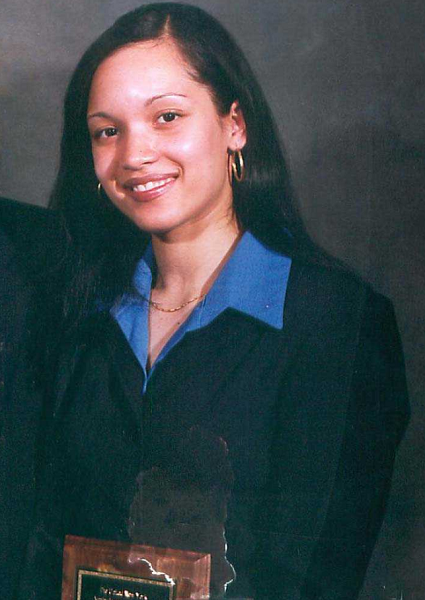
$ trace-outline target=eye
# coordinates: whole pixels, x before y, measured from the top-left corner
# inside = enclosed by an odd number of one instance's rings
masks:
[[[94,132],[94,138],[96,139],[107,138],[115,136],[118,132],[117,128],[113,127],[107,127]]]
[[[169,123],[174,121],[180,117],[180,115],[175,112],[171,111],[169,111],[164,113],[159,116],[158,121],[161,123]]]

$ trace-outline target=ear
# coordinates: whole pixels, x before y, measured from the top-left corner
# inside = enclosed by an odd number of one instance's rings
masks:
[[[233,152],[240,150],[242,150],[246,143],[247,137],[246,126],[244,116],[237,100],[232,103],[228,116],[230,132],[229,150]]]

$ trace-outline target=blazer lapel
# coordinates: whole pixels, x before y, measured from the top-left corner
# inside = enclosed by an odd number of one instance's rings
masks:
[[[191,421],[205,418],[209,404],[217,402],[222,389],[238,367],[254,349],[258,347],[271,328],[261,322],[246,316],[232,309],[228,309],[206,327],[187,334],[179,344],[173,348],[167,356],[156,368],[148,385],[148,399],[154,404],[160,401],[162,416],[165,420],[168,409],[173,414],[179,413],[188,415]],[[185,403],[185,411],[175,410],[178,403]]]
[[[108,336],[107,340],[108,350],[108,358],[110,362],[112,373],[112,380],[117,387],[115,395],[119,398],[124,397],[128,402],[129,408],[133,413],[135,422],[140,433],[141,433],[144,414],[143,399],[144,373],[125,336],[121,329],[114,319],[108,316]]]

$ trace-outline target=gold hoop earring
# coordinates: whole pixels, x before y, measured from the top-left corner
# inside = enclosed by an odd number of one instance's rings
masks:
[[[98,182],[97,189],[97,194],[100,200],[101,198],[102,200],[102,186],[100,182]]]
[[[241,150],[236,150],[231,156],[231,166],[232,172],[234,177],[238,183],[242,182],[245,176],[245,168],[243,156]]]

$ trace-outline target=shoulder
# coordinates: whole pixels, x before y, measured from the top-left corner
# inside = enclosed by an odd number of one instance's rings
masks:
[[[78,403],[78,398],[85,402],[87,390],[104,390],[106,398],[111,380],[122,377],[128,380],[128,385],[139,385],[138,390],[142,388],[141,371],[137,360],[118,325],[108,312],[101,312],[86,317],[75,329],[62,339],[57,351],[57,361],[53,383],[53,395],[55,399],[53,414],[57,417],[67,405],[67,402]]]
[[[293,262],[289,279],[285,304],[284,319],[290,336],[302,341],[314,339],[315,346],[327,352],[330,347],[337,348],[346,359],[357,356],[357,363],[367,361],[372,355],[383,364],[399,364],[399,370],[403,370],[403,354],[393,306],[390,300],[373,290],[371,286],[354,274],[346,270]]]
[[[292,265],[288,284],[285,311],[296,314],[298,319],[304,319],[311,323],[329,326],[333,323],[345,323],[357,328],[359,327],[366,313],[378,315],[392,310],[390,301],[383,296],[375,292],[372,287],[351,271],[342,268],[323,266],[301,262],[294,260]]]
[[[34,205],[18,202],[8,198],[0,197],[0,231],[5,232],[11,235],[15,235],[28,224],[44,226],[53,226],[58,220],[54,212],[42,207]]]
[[[13,248],[16,262],[21,268],[23,273],[31,279],[33,275],[43,275],[53,264],[57,264],[61,256],[65,251],[65,235],[60,220],[55,212],[41,207],[22,203],[6,198],[0,198],[0,242],[2,246]]]
[[[128,345],[125,338],[116,322],[111,316],[108,311],[104,310],[87,316],[81,321],[77,327],[70,331],[62,338],[58,352],[59,364],[66,365],[70,372],[74,371],[77,365],[93,360],[108,364],[116,351],[124,349],[128,352]]]

